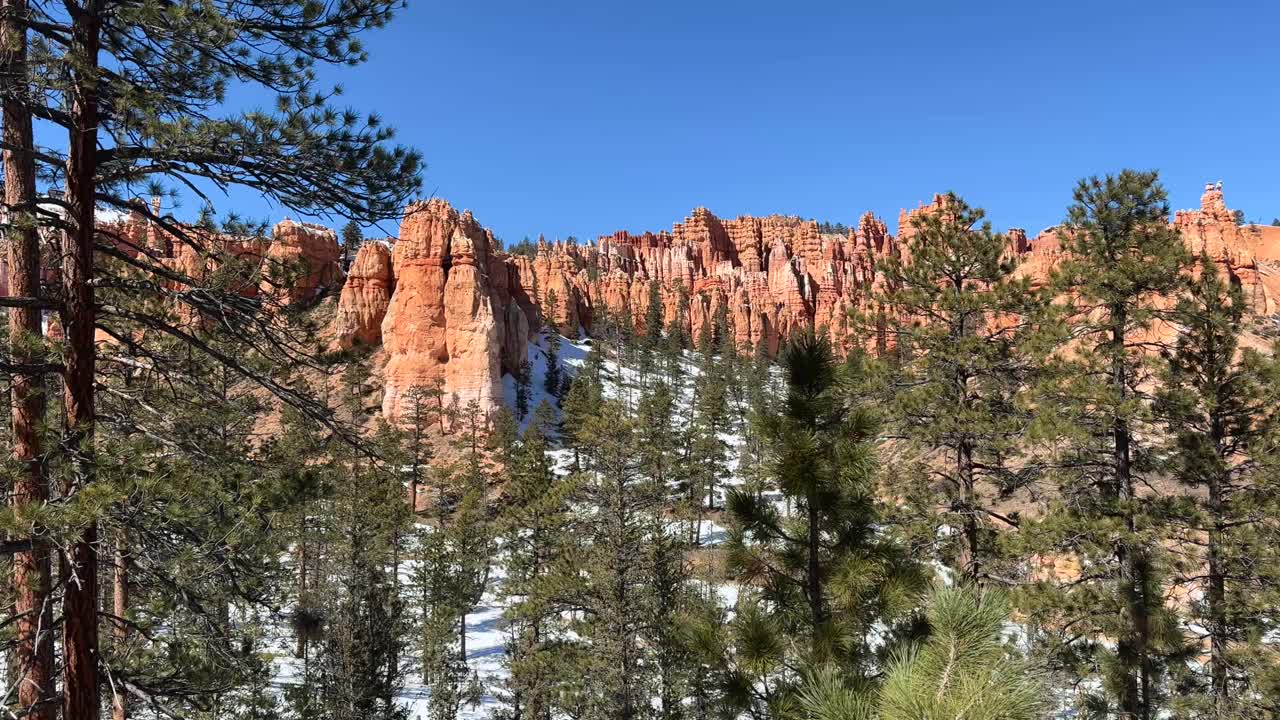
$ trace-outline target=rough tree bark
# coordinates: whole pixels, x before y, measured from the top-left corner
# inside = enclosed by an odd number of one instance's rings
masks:
[[[1135,497],[1135,489],[1132,465],[1132,431],[1126,419],[1117,416],[1112,427],[1113,496],[1125,505],[1124,520],[1129,536],[1117,544],[1116,556],[1120,569],[1121,591],[1126,599],[1133,631],[1133,637],[1120,639],[1117,643],[1117,654],[1125,674],[1120,704],[1122,713],[1133,720],[1149,720],[1150,704],[1150,676],[1148,603],[1144,595],[1147,570],[1144,551],[1131,541],[1136,528],[1132,503]],[[1129,376],[1125,360],[1128,314],[1124,307],[1111,307],[1110,312],[1112,350],[1111,371],[1113,388],[1121,399],[1128,398]]]
[[[4,82],[3,127],[4,200],[8,223],[9,287],[13,297],[35,298],[39,295],[40,253],[33,211],[36,189],[31,115],[22,97],[27,83],[26,0],[4,0],[0,5],[0,81]],[[29,551],[14,554],[13,575],[17,621],[15,650],[18,704],[31,720],[51,720],[55,712],[53,693],[54,664],[50,597],[50,561],[48,548],[36,542]],[[34,372],[14,374],[11,384],[13,457],[22,470],[14,479],[12,505],[20,517],[26,507],[43,505],[48,499],[48,484],[38,429],[46,410],[42,374]],[[42,361],[30,346],[41,337],[41,311],[35,307],[9,309],[12,356],[16,365]]]
[[[94,480],[95,347],[94,342],[95,310],[94,302],[95,164],[98,130],[97,74],[100,43],[100,0],[86,0],[82,6],[72,6],[72,47],[69,53],[74,65],[66,191],[67,217],[72,227],[64,233],[62,250],[63,322],[65,337],[64,364],[64,444],[70,461],[66,492],[70,496]],[[63,601],[63,717],[79,720],[96,720],[100,717],[98,625],[98,534],[96,525],[91,525],[66,549],[61,566],[66,585]]]
[[[113,591],[113,615],[117,618],[112,627],[112,640],[117,657],[122,657],[129,637],[129,629],[124,620],[129,610],[129,578],[128,537],[127,530],[123,528],[117,530],[114,560]],[[128,716],[127,694],[120,689],[112,695],[112,720],[127,720]]]

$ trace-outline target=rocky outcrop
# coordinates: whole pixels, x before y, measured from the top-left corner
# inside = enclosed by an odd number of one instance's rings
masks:
[[[524,295],[518,267],[493,250],[495,243],[491,233],[477,223],[469,211],[460,214],[441,199],[410,205],[401,226],[401,235],[392,252],[392,271],[395,284],[380,331],[388,359],[384,374],[383,413],[392,421],[403,420],[412,406],[415,389],[441,388],[448,404],[464,409],[474,401],[482,413],[489,413],[502,403],[501,374],[525,356],[534,305],[521,306]]]
[[[393,291],[381,332],[389,355],[384,410],[392,419],[403,414],[405,388],[438,382],[461,406],[473,399],[488,411],[499,404],[499,375],[519,368],[527,342],[547,317],[565,333],[588,332],[605,316],[644,331],[651,286],[655,286],[665,328],[677,322],[691,338],[722,323],[739,350],[777,352],[784,338],[799,327],[823,327],[841,349],[889,344],[887,337],[862,337],[850,322],[851,311],[893,311],[868,305],[886,283],[877,266],[885,257],[908,258],[916,233],[916,219],[947,211],[948,196],[935,195],[930,202],[900,213],[898,236],[891,235],[884,221],[867,212],[847,234],[824,233],[816,222],[785,216],[720,218],[701,207],[669,231],[605,234],[593,245],[539,241],[530,253],[513,256],[492,250],[493,238],[467,213],[459,214],[439,199],[409,209],[392,259]],[[1207,188],[1200,210],[1178,212],[1173,221],[1193,251],[1206,250],[1246,292],[1258,309],[1274,314],[1280,294],[1280,228],[1240,226],[1216,186]],[[1032,238],[1016,227],[1007,233],[1007,256],[1019,262],[1019,271],[1038,283],[1046,281],[1064,253],[1056,230],[1049,229]],[[366,271],[355,269],[339,303],[339,336],[354,335],[356,308],[367,291]]]
[[[1265,315],[1280,314],[1280,227],[1245,224],[1238,222],[1236,215],[1225,203],[1221,183],[1206,185],[1199,210],[1183,210],[1175,213],[1173,225],[1181,234],[1189,249],[1195,254],[1206,253],[1233,283],[1239,284],[1253,311]]]
[[[334,322],[334,346],[340,349],[348,349],[356,345],[370,346],[379,344],[382,339],[382,323],[387,311],[394,286],[391,253],[387,245],[377,242],[364,243],[357,253],[349,271],[338,301]]]
[[[340,255],[336,232],[321,226],[284,219],[273,228],[272,239],[262,264],[261,294],[281,305],[291,305],[312,300],[321,289],[336,287],[341,280]]]
[[[463,409],[473,400],[483,413],[495,410],[502,402],[501,375],[517,370],[527,354],[528,343],[548,318],[565,334],[591,333],[604,317],[643,330],[651,295],[656,294],[664,327],[679,325],[690,338],[722,328],[740,351],[776,353],[787,334],[804,327],[825,328],[839,348],[887,346],[889,338],[859,333],[850,321],[851,311],[893,312],[870,305],[887,281],[879,269],[882,259],[908,257],[916,236],[915,219],[947,212],[948,196],[936,195],[930,202],[900,213],[897,237],[890,233],[884,221],[867,212],[846,234],[829,233],[815,222],[782,215],[721,219],[701,206],[668,231],[608,234],[591,244],[539,241],[517,255],[506,254],[469,212],[458,212],[439,198],[407,207],[398,240],[368,243],[360,250],[343,284],[331,330],[335,348],[382,345],[386,352],[384,415],[402,420],[415,388],[440,388],[447,402]],[[261,295],[266,305],[306,303],[340,282],[339,248],[333,230],[286,220],[275,226],[271,240],[217,235],[187,227],[197,246],[174,241],[139,210],[107,227],[119,250],[132,256],[142,254],[200,282],[236,262],[230,287],[247,295]],[[1207,253],[1261,314],[1280,314],[1280,228],[1240,224],[1225,202],[1220,185],[1208,185],[1197,209],[1177,212],[1172,221],[1191,251]],[[1030,239],[1020,228],[1008,231],[1006,253],[1035,284],[1046,281],[1065,253],[1057,230],[1051,228]]]

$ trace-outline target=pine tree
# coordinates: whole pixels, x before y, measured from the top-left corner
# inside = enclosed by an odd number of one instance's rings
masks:
[[[996,501],[1026,483],[1026,472],[1018,473],[1010,463],[1029,424],[1027,413],[1020,411],[1017,400],[1033,361],[1025,351],[1036,301],[1028,278],[1015,276],[1016,262],[1007,255],[1007,238],[994,232],[981,209],[973,208],[954,194],[946,195],[942,211],[914,216],[912,235],[901,257],[888,256],[878,264],[886,290],[872,302],[895,309],[885,323],[904,361],[896,368],[892,407],[895,429],[921,449],[919,482],[911,496],[928,519],[927,537],[949,539],[956,547],[943,549],[941,557],[970,581],[983,583],[996,564],[995,536],[999,529],[1011,529],[1017,522],[996,510]],[[860,315],[859,324],[870,337],[879,318]],[[939,525],[959,531],[943,534]]]
[[[45,443],[41,429],[47,405],[44,390],[51,367],[41,368],[44,353],[39,300],[41,256],[36,213],[36,168],[31,111],[16,94],[4,91],[2,104],[5,230],[8,258],[9,307],[7,349],[15,371],[9,385],[12,458],[17,467],[12,485],[11,504],[14,514],[24,518],[32,508],[38,512],[49,496],[49,477],[40,459]],[[14,613],[18,617],[13,658],[17,707],[34,720],[51,720],[55,715],[53,631],[51,599],[52,569],[48,548],[33,544],[30,550],[13,554]],[[0,21],[0,76],[24,86],[28,72],[28,44],[23,20],[28,11],[26,1],[7,0],[2,7],[5,16]],[[24,300],[32,304],[23,308],[18,302]]]
[[[411,510],[416,513],[420,505],[419,492],[428,482],[428,472],[435,455],[427,433],[432,424],[432,416],[437,415],[442,418],[443,414],[440,407],[431,407],[430,398],[431,392],[427,387],[413,386],[406,390],[406,396],[409,400],[409,408],[405,418],[405,451],[408,468],[408,499]]]
[[[517,370],[515,378],[516,396],[515,403],[517,420],[522,421],[529,414],[532,395],[532,380],[531,376],[532,370],[530,363],[525,358]]]
[[[687,428],[686,480],[688,484],[690,509],[695,515],[694,542],[698,542],[704,508],[716,509],[718,492],[723,481],[728,475],[728,446],[722,436],[730,431],[729,418],[728,388],[724,368],[728,356],[716,355],[711,346],[710,338],[700,340],[699,373],[693,383],[692,415]]]
[[[1240,285],[1225,282],[1216,264],[1205,254],[1199,256],[1198,275],[1178,303],[1172,320],[1181,331],[1168,360],[1157,408],[1170,436],[1171,474],[1190,491],[1184,495],[1188,506],[1170,520],[1178,527],[1179,547],[1195,548],[1183,561],[1179,574],[1189,591],[1200,590],[1204,601],[1191,605],[1186,624],[1202,630],[1210,652],[1205,674],[1194,674],[1180,689],[1179,709],[1188,714],[1209,713],[1216,717],[1248,717],[1260,689],[1254,680],[1263,676],[1276,654],[1258,642],[1276,620],[1274,602],[1280,586],[1277,551],[1280,541],[1269,519],[1277,516],[1277,468],[1269,467],[1280,427],[1280,360],[1240,345],[1249,315]]]
[[[667,327],[662,344],[667,380],[674,388],[681,385],[683,351],[690,347],[689,334],[687,328],[689,324],[689,293],[682,281],[677,287],[677,302],[676,311]]]
[[[342,256],[341,265],[344,272],[349,270],[357,252],[363,244],[364,240],[362,229],[358,223],[353,220],[343,226],[341,233],[341,242]]]
[[[680,436],[674,425],[676,408],[675,399],[670,389],[665,383],[658,382],[646,388],[642,393],[637,408],[638,442],[642,472],[661,488],[667,489],[680,471],[678,467]]]
[[[604,402],[599,413],[589,418],[584,430],[594,441],[585,454],[584,472],[578,483],[578,501],[586,512],[572,532],[577,543],[570,556],[575,563],[571,605],[581,610],[569,628],[586,646],[578,659],[582,687],[570,712],[584,717],[628,720],[645,716],[654,688],[654,668],[643,634],[653,606],[651,567],[647,553],[663,529],[656,519],[663,491],[640,473],[635,444],[635,425],[620,403],[610,400]]]
[[[128,298],[164,299],[219,319],[232,335],[281,338],[238,293],[173,291],[173,287],[201,287],[203,283],[142,253],[123,252],[112,237],[99,244],[98,205],[144,214],[200,253],[215,257],[195,234],[137,203],[137,191],[152,180],[186,188],[248,186],[290,208],[374,220],[394,216],[417,186],[418,155],[385,145],[390,134],[374,118],[363,124],[355,113],[334,111],[312,86],[316,63],[353,64],[365,57],[355,35],[389,20],[393,1],[315,8],[285,3],[246,5],[234,3],[155,5],[143,2],[106,4],[88,0],[56,9],[38,5],[5,15],[32,37],[30,58],[37,72],[19,73],[1,89],[7,109],[18,103],[45,125],[45,133],[66,132],[66,152],[31,153],[59,196],[42,199],[60,205],[60,212],[35,215],[44,224],[61,230],[61,293],[57,301],[32,300],[58,309],[64,334],[63,493],[68,499],[90,490],[96,476],[100,378],[98,333],[107,333],[132,350],[141,343],[127,326],[138,324],[209,354],[318,419],[325,412],[263,370],[190,334],[170,316],[140,311],[137,304],[108,296],[121,289]],[[77,521],[80,538],[68,540],[62,569],[70,581],[62,592],[62,715],[95,720],[100,714],[98,523]],[[229,86],[242,83],[268,88],[280,97],[276,112],[227,113],[223,105]],[[298,345],[265,341],[254,355],[289,354]],[[129,693],[161,705],[164,697],[137,687]],[[109,256],[143,277],[129,276],[101,261]],[[6,111],[6,139],[16,117]],[[163,357],[143,354],[150,363]]]
[[[788,647],[785,658],[766,660],[766,665],[784,668],[834,661],[853,679],[873,672],[872,629],[883,623],[891,636],[896,623],[908,613],[923,582],[923,572],[891,534],[877,532],[882,523],[876,491],[873,417],[843,395],[827,338],[807,333],[795,336],[784,350],[783,363],[787,378],[787,396],[781,415],[765,419],[776,483],[794,511],[784,515],[774,503],[761,495],[737,489],[729,493],[728,512],[733,521],[726,552],[732,575],[745,587],[759,587],[758,597],[739,603],[741,639],[764,658],[777,658],[777,647]],[[798,679],[781,670],[770,684],[786,688]]]
[[[407,711],[396,703],[396,693],[404,680],[403,658],[410,629],[398,578],[398,566],[412,521],[399,471],[402,454],[396,446],[402,441],[400,434],[384,425],[377,433],[390,463],[373,464],[357,447],[338,448],[345,478],[334,485],[334,495],[321,522],[326,526],[321,577],[314,592],[323,598],[325,624],[323,642],[315,660],[320,678],[321,717],[338,719],[381,718],[388,720],[407,717]]]
[[[679,534],[661,528],[653,534],[646,560],[649,598],[645,604],[645,620],[641,633],[650,652],[654,673],[654,697],[657,706],[654,714],[658,720],[676,720],[686,715],[685,701],[695,689],[699,681],[695,655],[685,636],[686,620],[699,599],[690,581],[691,570],[688,558],[688,545]]]
[[[590,418],[598,414],[604,401],[604,395],[599,345],[595,344],[588,356],[587,361],[563,402],[560,427],[561,443],[573,451],[575,471],[580,469],[583,454],[592,443],[592,439],[587,432]],[[545,406],[548,413],[554,416],[554,412],[544,401],[538,410]]]
[[[1162,682],[1167,665],[1186,652],[1176,620],[1164,605],[1161,587],[1168,562],[1161,545],[1168,502],[1143,488],[1154,485],[1158,469],[1150,393],[1154,380],[1149,342],[1156,322],[1166,316],[1160,299],[1178,291],[1188,259],[1181,238],[1168,226],[1168,203],[1155,173],[1126,170],[1117,175],[1083,180],[1077,185],[1066,223],[1059,229],[1066,257],[1057,270],[1054,287],[1072,302],[1067,323],[1071,344],[1060,354],[1058,379],[1037,403],[1045,431],[1059,434],[1059,498],[1035,530],[1030,552],[1077,558],[1085,576],[1058,589],[1049,577],[1027,589],[1023,604],[1049,638],[1060,663],[1083,665],[1099,657],[1106,693],[1115,702],[1114,709],[1136,720],[1150,720],[1158,711],[1163,697]],[[1114,653],[1103,645],[1104,638],[1114,641]]]
[[[561,660],[559,654],[565,624],[557,580],[564,577],[570,542],[572,483],[558,479],[552,467],[543,428],[536,418],[525,432],[508,468],[499,521],[503,538],[505,578],[501,587],[510,637],[507,646],[507,661],[511,675],[506,687],[511,717],[545,720],[552,716],[562,684],[555,670]]]
[[[559,400],[562,383],[562,372],[559,356],[561,336],[559,328],[555,319],[558,311],[558,299],[554,289],[548,291],[547,298],[547,311],[545,323],[545,331],[547,344],[546,351],[546,368],[544,378],[544,389],[547,394]]]
[[[467,665],[467,615],[480,599],[488,583],[492,554],[492,532],[488,504],[489,477],[483,454],[485,447],[485,421],[477,402],[471,401],[460,417],[461,426],[455,446],[462,459],[450,466],[438,466],[433,511],[434,525],[422,528],[417,541],[418,560],[413,583],[419,603],[420,630],[419,657],[422,677],[431,689],[431,718],[454,718],[462,705],[477,703],[481,690],[479,678]]]
[[[638,366],[640,385],[647,385],[657,369],[662,343],[664,306],[662,300],[660,283],[656,280],[650,280],[648,284],[646,309],[645,309],[643,334],[638,338]]]
[[[831,665],[815,671],[799,694],[798,704],[806,716],[828,720],[912,720],[920,718],[964,718],[968,720],[1036,720],[1050,708],[1042,671],[1027,662],[1003,637],[1009,611],[1003,599],[987,591],[961,587],[936,590],[927,607],[929,635],[923,642],[909,645],[894,654],[879,688],[847,680]]]
[[[664,308],[661,293],[661,283],[655,279],[648,282],[646,313],[645,311],[643,343],[650,351],[656,351],[660,346],[662,337]]]

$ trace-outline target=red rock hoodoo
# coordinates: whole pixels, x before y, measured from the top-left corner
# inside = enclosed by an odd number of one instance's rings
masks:
[[[899,214],[899,236],[891,236],[885,223],[868,212],[845,234],[824,233],[816,222],[785,216],[719,218],[702,207],[668,231],[640,233],[618,232],[601,237],[594,246],[540,240],[532,254],[514,256],[492,250],[494,238],[467,213],[460,215],[440,199],[410,208],[393,256],[394,288],[381,336],[389,354],[384,412],[393,419],[403,413],[403,392],[413,385],[438,381],[461,405],[476,399],[486,411],[500,403],[500,376],[517,368],[543,313],[550,313],[563,332],[591,331],[593,318],[606,311],[613,318],[629,317],[642,331],[651,283],[657,283],[666,325],[676,320],[682,294],[690,299],[684,329],[695,337],[724,307],[735,344],[746,353],[761,345],[773,354],[786,334],[799,327],[825,327],[842,352],[855,345],[872,345],[878,338],[854,337],[848,319],[850,309],[863,306],[884,281],[877,271],[878,260],[910,252],[913,216],[946,211],[946,196],[935,196],[930,203]],[[1280,228],[1240,225],[1223,201],[1220,186],[1208,187],[1199,210],[1177,212],[1173,222],[1194,252],[1205,249],[1229,276],[1241,283],[1254,306],[1264,313],[1280,313]],[[1059,261],[1062,249],[1052,228],[1029,240],[1022,229],[1008,231],[1008,253],[1021,259],[1021,272],[1043,281]],[[357,305],[359,294],[344,292],[338,317]]]
[[[354,258],[341,292],[334,321],[335,346],[344,350],[356,345],[376,345],[382,341],[381,328],[394,287],[391,253],[387,245],[379,242],[368,242],[361,247]]]
[[[682,296],[689,299],[683,330],[695,337],[724,311],[735,346],[748,353],[761,345],[772,354],[791,330],[803,327],[826,328],[840,350],[884,341],[855,335],[848,319],[850,309],[864,306],[885,281],[876,268],[878,260],[910,253],[913,216],[946,211],[946,197],[936,195],[931,202],[900,213],[898,237],[890,234],[884,221],[867,212],[847,233],[824,232],[816,222],[778,215],[723,220],[701,207],[669,231],[612,234],[600,237],[595,245],[539,241],[531,254],[512,255],[497,250],[494,238],[469,212],[458,212],[441,199],[417,203],[407,207],[398,238],[363,245],[343,284],[332,326],[333,344],[338,349],[381,344],[386,351],[384,414],[393,421],[403,419],[414,388],[439,387],[461,409],[474,400],[485,413],[502,403],[502,375],[518,369],[545,314],[551,316],[563,333],[589,332],[598,316],[628,317],[643,331],[651,284],[656,283],[665,325],[677,320]],[[275,226],[270,244],[257,239],[220,236],[200,237],[220,250],[212,256],[174,242],[138,213],[108,225],[119,249],[130,255],[144,254],[198,279],[232,256],[254,270],[241,292],[285,304],[308,302],[342,281],[336,235],[331,229],[285,220]],[[1280,227],[1239,224],[1217,184],[1206,186],[1199,210],[1178,211],[1171,222],[1194,253],[1206,252],[1229,278],[1240,285],[1256,312],[1280,315]],[[1064,251],[1053,227],[1030,239],[1020,228],[1008,231],[1008,255],[1020,258],[1019,271],[1038,281],[1047,278]]]
[[[501,377],[504,357],[508,362],[525,357],[533,305],[523,309],[511,289],[521,287],[518,270],[508,267],[504,257],[495,257],[493,236],[467,212],[460,214],[443,201],[436,199],[408,207],[392,255],[394,286],[380,332],[389,358],[384,375],[383,415],[394,421],[403,419],[412,401],[411,389],[439,385],[447,396],[462,409],[475,400],[482,412],[490,412],[502,403]]]

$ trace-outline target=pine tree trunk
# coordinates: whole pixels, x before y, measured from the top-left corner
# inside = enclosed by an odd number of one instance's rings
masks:
[[[64,233],[62,254],[63,320],[65,337],[64,378],[65,447],[70,453],[70,471],[65,494],[69,496],[92,483],[94,474],[94,443],[95,314],[93,286],[95,177],[98,127],[97,75],[100,23],[98,0],[89,0],[73,14],[71,54],[78,65],[71,94],[70,130],[66,197],[72,229]],[[63,605],[63,718],[79,720],[96,720],[100,717],[98,650],[98,558],[96,525],[90,525],[65,553],[62,564],[65,586]]]
[[[1116,557],[1120,570],[1121,591],[1126,599],[1132,625],[1132,637],[1120,639],[1117,644],[1117,654],[1124,677],[1120,708],[1125,716],[1134,720],[1149,720],[1150,681],[1147,642],[1149,621],[1145,596],[1145,561],[1139,548],[1134,547],[1133,537],[1136,527],[1133,506],[1135,490],[1132,474],[1131,430],[1126,420],[1116,417],[1112,429],[1112,445],[1114,481],[1113,497],[1125,505],[1124,516],[1126,536],[1117,544]],[[1127,311],[1121,307],[1111,307],[1112,378],[1113,388],[1122,400],[1128,398],[1128,372],[1125,360]]]
[[[980,529],[978,521],[972,447],[968,442],[963,442],[958,446],[957,461],[959,480],[961,485],[964,541],[962,551],[961,566],[970,582],[980,585],[982,573],[980,553]]]
[[[818,513],[814,493],[810,493],[807,502],[807,522],[808,520],[806,590],[810,606],[813,631],[817,634],[826,623],[826,615],[823,602],[819,552],[820,548],[820,533]]]
[[[960,494],[963,540],[958,564],[969,581],[976,584],[980,578],[979,537],[973,458],[973,442],[967,437],[962,437],[956,446],[956,471]],[[968,396],[970,375],[966,367],[958,363],[953,369],[952,390],[957,412],[962,416],[969,410]],[[949,340],[957,346],[968,334],[966,327],[967,314],[961,313],[953,316],[949,325]],[[951,281],[952,293],[958,303],[964,292],[964,281],[962,277],[953,277]]]
[[[27,13],[26,0],[3,0],[3,24],[0,28],[0,76],[6,86],[3,114],[4,199],[8,222],[9,286],[12,296],[34,298],[39,295],[40,255],[33,208],[36,189],[34,159],[28,149],[33,148],[32,119],[23,102],[14,97],[15,88],[27,88],[26,38],[22,20]],[[18,705],[31,720],[50,720],[54,717],[53,690],[54,669],[51,607],[49,603],[51,567],[48,548],[33,540],[32,549],[13,556],[13,579],[17,620],[15,659]],[[45,415],[44,379],[40,373],[15,373],[10,384],[13,457],[18,468],[13,484],[12,503],[16,512],[27,506],[39,506],[48,501],[48,480],[41,457],[41,440],[37,430]],[[14,363],[38,362],[36,354],[23,351],[41,336],[41,311],[36,308],[11,308],[8,314]]]
[[[308,526],[306,512],[304,507],[301,519],[301,530],[297,549],[298,597],[300,604],[305,600],[308,580],[307,573],[307,564],[308,560],[307,543]],[[299,626],[297,630],[295,657],[305,659],[307,655],[307,635],[309,628]]]
[[[1226,530],[1226,510],[1224,497],[1226,466],[1223,456],[1222,440],[1224,434],[1221,421],[1215,417],[1212,421],[1211,434],[1222,472],[1212,472],[1209,479],[1207,500],[1211,523],[1208,538],[1208,578],[1207,597],[1210,638],[1210,668],[1213,700],[1219,717],[1225,717],[1230,703],[1227,667],[1227,634],[1225,572],[1222,561],[1222,547]]]
[[[466,631],[467,627],[466,616],[466,610],[464,607],[459,619],[459,659],[464,668],[467,664],[467,650]]]
[[[122,657],[128,638],[128,627],[122,619],[126,617],[129,607],[129,573],[127,553],[127,532],[122,529],[117,532],[114,562],[113,593],[113,614],[118,618],[113,625],[112,639],[116,656]],[[113,697],[112,710],[112,720],[127,720],[128,712],[126,696],[123,691],[116,691]]]
[[[394,640],[390,645],[385,678],[386,697],[384,699],[384,705],[389,713],[394,707],[394,694],[397,679],[399,675],[400,661],[399,653],[400,645]],[[392,598],[399,600],[401,591],[399,575],[400,555],[400,533],[397,529],[392,535],[392,555],[391,572]],[[395,619],[397,623],[402,617],[399,610]],[[404,607],[397,604],[396,607]]]

